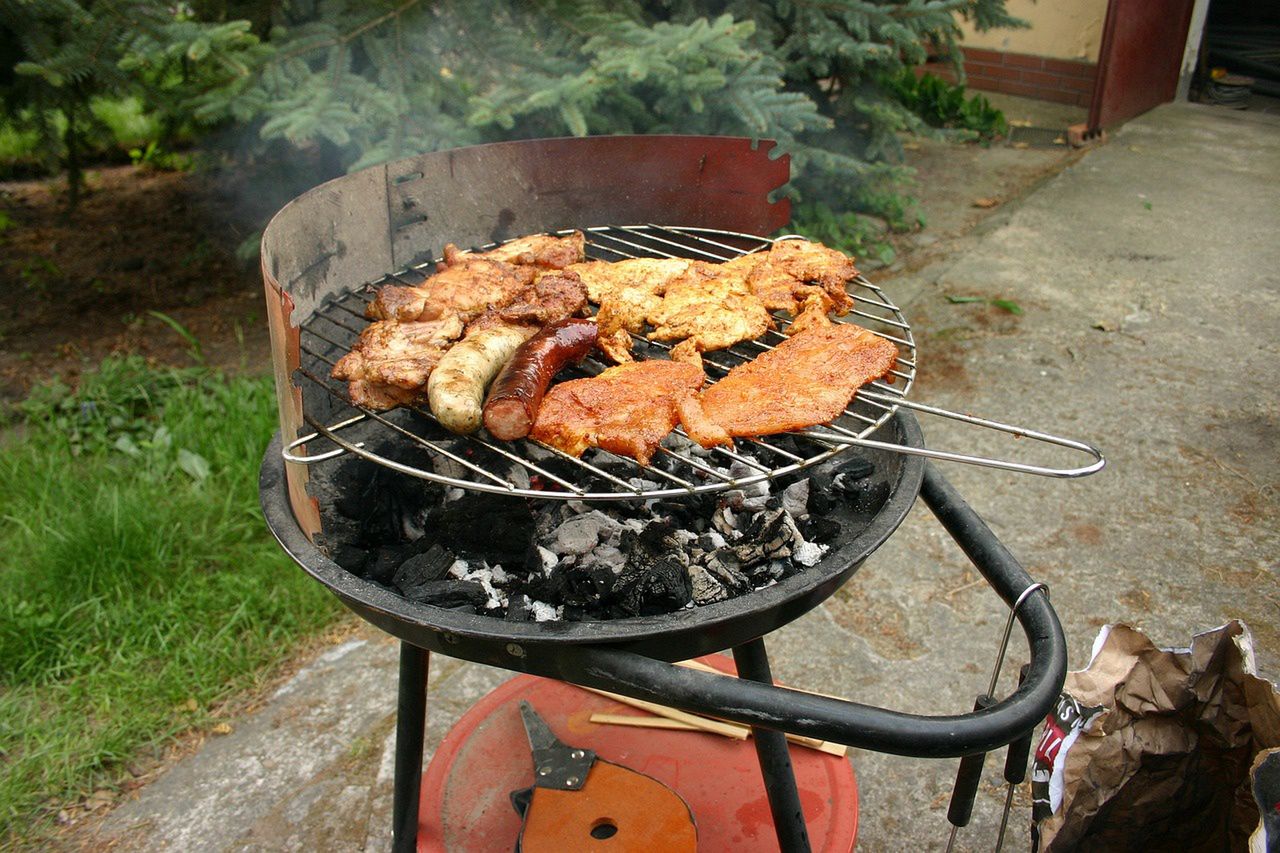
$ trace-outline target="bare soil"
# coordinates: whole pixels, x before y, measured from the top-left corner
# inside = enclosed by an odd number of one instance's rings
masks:
[[[111,353],[138,353],[161,364],[190,365],[193,360],[192,346],[180,333],[149,312],[162,312],[186,328],[197,339],[208,363],[232,369],[263,367],[268,363],[263,305],[256,263],[235,258],[235,249],[251,232],[239,224],[233,194],[210,177],[123,166],[92,172],[89,193],[72,214],[66,211],[60,181],[12,182],[0,185],[0,208],[11,222],[0,236],[0,379],[0,400],[21,399],[34,383],[57,374],[72,382],[81,370]]]

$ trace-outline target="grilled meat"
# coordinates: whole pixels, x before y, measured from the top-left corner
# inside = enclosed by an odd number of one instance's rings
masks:
[[[740,276],[721,275],[722,266],[695,261],[691,263],[686,271],[667,283],[661,303],[648,314],[649,322],[655,327],[648,337],[658,341],[695,341],[700,351],[713,351],[727,348],[741,341],[754,339],[773,326],[773,321],[763,303],[750,292]]]
[[[353,403],[375,410],[383,410],[420,399],[429,375],[448,349],[463,333],[463,323],[455,316],[438,320],[402,323],[387,321],[375,322],[365,329],[350,351],[339,360],[331,372],[334,378],[349,381],[349,394]]]
[[[447,267],[416,286],[387,285],[380,289],[376,298],[366,309],[367,316],[375,319],[409,321],[439,319],[452,313],[466,323],[479,316],[491,307],[505,305],[534,280],[537,271],[531,266],[519,266],[483,258],[472,258]]]
[[[506,307],[491,309],[468,326],[463,340],[455,345],[441,358],[427,381],[428,397],[431,409],[442,425],[454,432],[464,434],[476,431],[481,424],[483,399],[488,385],[521,345],[546,324],[560,321],[583,311],[587,301],[586,288],[574,273],[563,272],[544,275],[520,293]]]
[[[898,354],[895,345],[856,325],[830,322],[823,317],[776,347],[731,370],[724,378],[698,395],[704,416],[736,438],[769,435],[829,422],[839,416],[860,386],[889,374]]]
[[[771,310],[782,310],[794,315],[809,296],[822,294],[830,304],[828,308],[843,316],[852,308],[853,302],[846,289],[846,284],[859,274],[852,259],[840,252],[808,240],[783,240],[774,243],[767,253],[747,255],[729,262],[725,266],[748,271],[746,282],[751,291]]]
[[[581,362],[596,346],[599,326],[591,320],[580,318],[569,318],[549,325],[520,346],[495,379],[483,407],[483,421],[487,430],[496,438],[509,441],[522,438],[529,433],[548,386],[556,374],[568,364]]]
[[[564,237],[548,235],[531,235],[512,240],[493,249],[478,253],[461,250],[453,244],[447,244],[443,251],[444,260],[437,266],[440,270],[472,259],[481,258],[517,265],[528,266],[549,270],[559,270],[585,260],[585,237],[581,231],[576,231]]]
[[[552,387],[545,396],[531,432],[532,438],[579,457],[587,448],[595,446],[616,454],[630,457],[645,465],[677,422],[679,401],[694,394],[704,381],[704,374],[697,366],[686,363],[663,361],[643,361],[616,365],[594,377],[566,382]]]

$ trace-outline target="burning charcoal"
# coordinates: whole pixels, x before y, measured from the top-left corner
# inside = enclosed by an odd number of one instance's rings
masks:
[[[628,565],[618,579],[616,590],[617,605],[623,614],[634,616],[654,615],[676,611],[692,600],[692,586],[687,567],[675,554],[670,554],[646,567]]]
[[[746,498],[746,492],[740,489],[730,489],[720,493],[719,505],[736,511],[740,511]]]
[[[441,580],[455,563],[457,557],[442,546],[437,544],[432,546],[425,553],[410,557],[402,562],[395,570],[390,582],[402,592],[407,599],[420,600],[418,590],[425,586]]]
[[[723,547],[727,544],[723,536],[718,532],[713,530],[702,534],[698,540],[699,546],[705,551],[710,552]]]
[[[713,516],[712,525],[714,529],[729,540],[735,539],[739,536],[738,523],[734,512],[727,507],[719,507]]]
[[[688,570],[691,583],[692,598],[695,603],[702,605],[724,600],[731,596],[722,584],[703,567],[695,565],[691,565]]]
[[[749,588],[750,582],[748,578],[741,570],[741,564],[732,547],[723,547],[712,553],[708,558],[705,564],[706,570],[719,582],[725,587],[735,593],[742,592]]]
[[[729,475],[736,479],[744,479],[761,473],[760,471],[739,461],[734,460],[729,467]],[[755,497],[769,494],[771,487],[769,481],[766,479],[742,488],[746,497]]]
[[[669,612],[681,608],[691,600],[692,592],[690,579],[687,571],[688,559],[671,525],[655,520],[637,534],[630,530],[624,531],[619,547],[627,559],[614,591],[619,609],[626,615],[650,615]]]
[[[442,493],[438,487],[426,481],[398,473],[381,465],[361,460],[352,460],[333,477],[338,496],[334,504],[338,513],[359,523],[366,540],[373,544],[388,544],[413,540],[421,536],[425,529],[425,521],[429,508],[438,502]],[[396,455],[388,448],[389,455]]]
[[[413,588],[413,594],[406,593],[406,598],[416,602],[429,604],[448,609],[463,608],[473,608],[472,612],[477,612],[484,608],[489,599],[489,595],[480,584],[461,580],[447,579],[428,582]]]
[[[591,552],[584,556],[588,565],[599,565],[607,567],[612,571],[620,569],[624,562],[624,557],[618,548],[608,545],[599,545]]]
[[[547,543],[553,552],[563,555],[573,554],[578,555],[586,554],[594,548],[615,529],[621,527],[618,523],[601,512],[593,511],[587,514],[571,517],[556,529],[554,541]]]
[[[760,512],[743,533],[744,538],[750,545],[739,546],[742,548],[752,547],[758,549],[762,555],[772,558],[780,558],[790,556],[792,543],[798,538],[799,532],[795,526],[794,521],[781,510]]]
[[[429,520],[438,531],[438,541],[448,542],[459,554],[480,555],[490,562],[521,565],[534,540],[535,528],[534,519],[527,501],[470,491],[464,497],[433,510]]]
[[[384,547],[378,551],[374,557],[366,563],[362,574],[367,579],[386,586],[391,586],[394,582],[394,576],[400,564],[406,560],[409,554],[403,547]]]
[[[810,516],[824,516],[830,512],[837,503],[837,497],[834,492],[833,477],[829,471],[815,471],[810,480],[810,486],[807,504],[807,508]]]
[[[629,529],[623,532],[619,549],[626,555],[628,567],[643,567],[653,563],[669,555],[683,556],[683,550],[675,530],[670,524],[660,521],[655,521],[648,524],[638,534]]]
[[[782,507],[796,519],[808,513],[808,507],[810,484],[809,480],[800,480],[788,486],[782,493]]]
[[[875,469],[873,464],[863,458],[855,458],[836,467],[832,472],[833,477],[832,484],[835,489],[847,493],[855,492],[865,486],[863,482],[874,473]]]

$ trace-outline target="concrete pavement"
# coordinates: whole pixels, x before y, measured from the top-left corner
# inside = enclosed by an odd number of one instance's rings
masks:
[[[921,336],[918,400],[1092,441],[1108,454],[1108,470],[1084,481],[1060,481],[955,465],[942,469],[1036,578],[1048,583],[1068,635],[1072,668],[1083,667],[1099,626],[1116,620],[1136,624],[1161,645],[1184,645],[1191,634],[1238,616],[1253,629],[1262,675],[1280,676],[1279,404],[1272,377],[1280,375],[1280,119],[1206,107],[1170,104],[1140,118],[1016,206],[950,246],[940,262],[880,282],[906,310]],[[73,841],[155,850],[379,850],[387,847],[395,646],[368,630],[319,656],[227,736],[213,740]],[[829,603],[768,639],[776,676],[790,683],[904,711],[934,714],[966,711],[985,684],[1006,614],[922,505],[898,532]],[[861,849],[942,849],[946,839],[945,809],[956,765],[857,752],[853,756],[861,788]],[[466,707],[506,677],[506,673],[437,657],[433,660],[428,746],[431,750]],[[930,446],[1040,459],[1065,458],[988,432],[927,418],[921,421]],[[973,823],[960,834],[958,850],[991,849],[1003,801],[999,759],[989,761]],[[1029,796],[1020,791],[1008,849],[1026,849]],[[1026,650],[1016,641],[1001,686],[1007,691]],[[989,302],[951,302],[956,296],[1013,301],[1021,315]]]

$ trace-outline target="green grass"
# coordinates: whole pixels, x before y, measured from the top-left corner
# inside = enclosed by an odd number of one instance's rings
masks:
[[[258,511],[257,472],[264,446],[276,423],[269,378],[227,378],[208,370],[151,369],[135,358],[109,359],[74,392],[60,386],[45,387],[26,403],[22,425],[0,441],[0,772],[0,841],[36,837],[48,823],[48,802],[65,801],[118,780],[124,763],[141,750],[209,721],[209,708],[259,679],[265,667],[287,656],[295,642],[331,622],[339,610],[330,596],[287,561],[269,535]]]

